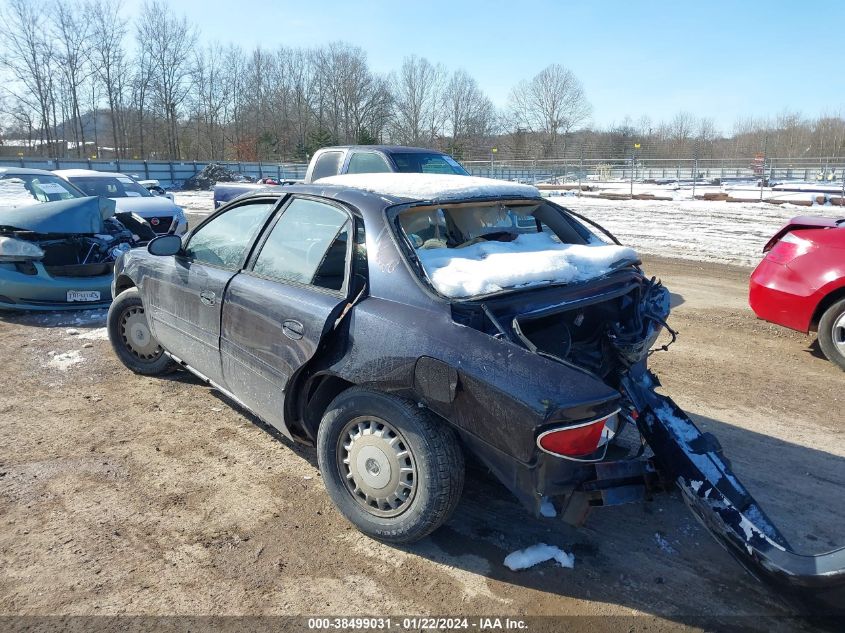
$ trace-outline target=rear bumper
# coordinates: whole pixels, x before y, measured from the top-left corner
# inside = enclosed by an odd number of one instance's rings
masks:
[[[649,373],[642,371],[639,375],[626,378],[626,391],[640,413],[638,427],[654,453],[654,459],[663,477],[677,485],[691,511],[718,542],[750,573],[786,596],[799,599],[801,603],[812,605],[819,615],[838,614],[845,612],[845,548],[815,555],[800,554],[793,551],[785,538],[732,472],[724,458],[718,441],[708,434],[702,434],[686,415],[671,399],[659,395],[653,390],[658,383]]]
[[[0,310],[28,311],[39,310],[73,310],[108,307],[112,300],[111,284],[113,278],[112,274],[89,277],[51,277],[40,262],[35,262],[36,274],[30,275],[0,267]],[[100,291],[100,301],[93,302],[67,301],[68,290],[89,291]]]
[[[762,319],[797,331],[808,332],[812,324],[812,319],[816,305],[815,291],[806,280],[788,266],[763,259],[752,274],[749,283],[749,304],[756,315]]]

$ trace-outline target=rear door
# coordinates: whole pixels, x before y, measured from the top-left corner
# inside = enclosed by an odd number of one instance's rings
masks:
[[[155,258],[155,271],[144,283],[144,304],[148,308],[151,326],[156,337],[164,348],[216,383],[222,384],[219,350],[221,307],[226,287],[245,263],[251,247],[277,203],[277,198],[248,200],[212,217],[191,234],[179,255],[169,258]]]
[[[348,210],[331,202],[304,196],[295,196],[290,199],[260,243],[245,270],[234,278],[227,289],[222,313],[221,356],[225,384],[234,395],[264,420],[289,436],[284,417],[285,390],[291,377],[313,357],[323,336],[330,331],[347,298],[349,283],[353,219]]]

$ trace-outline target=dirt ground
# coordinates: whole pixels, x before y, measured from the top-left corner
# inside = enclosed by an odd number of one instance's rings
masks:
[[[704,615],[748,627],[789,630],[795,623],[760,619],[790,614],[789,609],[742,570],[691,517],[676,494],[651,502],[596,511],[584,529],[569,528],[555,519],[531,519],[503,488],[479,471],[471,471],[463,500],[452,521],[415,547],[399,548],[376,543],[355,531],[330,504],[317,470],[314,449],[284,442],[185,372],[161,380],[133,375],[118,363],[103,335],[104,312],[1,318],[0,328],[0,614],[191,614],[638,615],[650,631],[673,630]],[[671,287],[676,306],[670,322],[681,334],[671,351],[651,357],[666,392],[720,439],[738,474],[798,548],[819,551],[845,544],[845,421],[842,416],[845,375],[821,357],[811,338],[757,321],[746,305],[747,268],[648,258],[645,267]],[[575,552],[574,570],[547,564],[513,573],[502,564],[508,552],[541,541]]]

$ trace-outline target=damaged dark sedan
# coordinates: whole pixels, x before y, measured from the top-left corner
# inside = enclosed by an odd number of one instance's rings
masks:
[[[49,172],[34,170],[17,170],[3,169],[0,173],[0,310],[48,310],[105,307],[111,302],[111,283],[115,260],[131,248],[142,245],[155,236],[147,222],[133,213],[115,213],[114,202],[105,198],[87,197],[77,189]]]
[[[637,255],[583,217],[541,198],[534,187],[471,177],[398,174],[335,176],[313,184],[255,193],[224,206],[185,237],[163,236],[125,254],[117,261],[108,327],[115,354],[133,371],[152,376],[185,367],[290,438],[315,444],[326,489],[341,512],[364,533],[387,542],[408,543],[424,537],[446,521],[458,502],[464,478],[464,455],[476,456],[535,515],[550,502],[567,522],[581,523],[592,508],[635,501],[661,489],[675,488],[712,535],[754,575],[776,586],[828,604],[836,604],[845,583],[845,549],[817,556],[797,554],[733,474],[716,438],[700,430],[670,399],[657,393],[658,382],[645,365],[662,332],[670,338],[668,290],[642,272]]]

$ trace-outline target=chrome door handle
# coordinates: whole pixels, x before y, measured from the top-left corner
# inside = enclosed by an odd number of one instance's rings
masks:
[[[199,293],[200,301],[204,304],[210,306],[214,305],[216,297],[214,291],[204,290]]]

